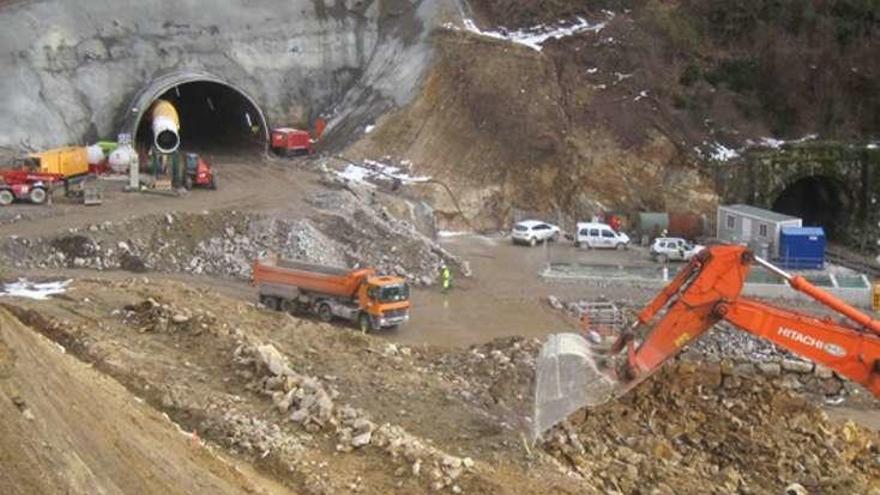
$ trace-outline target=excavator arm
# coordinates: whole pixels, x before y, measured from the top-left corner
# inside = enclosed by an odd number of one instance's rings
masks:
[[[718,309],[725,320],[746,331],[770,341],[804,358],[832,369],[842,376],[863,385],[876,396],[880,396],[880,337],[831,320],[816,318],[748,299],[741,299],[733,304],[722,304]]]
[[[649,376],[667,360],[674,356],[688,343],[698,338],[719,321],[726,320],[742,330],[771,341],[802,357],[823,365],[864,386],[874,394],[880,397],[880,323],[842,301],[814,286],[802,277],[790,275],[763,260],[755,258],[746,247],[724,245],[711,247],[697,255],[664,290],[639,314],[637,324],[651,328],[640,344],[636,344],[634,329],[623,334],[611,351],[618,352],[626,348],[627,355],[620,374],[622,379],[634,383]],[[740,295],[751,265],[756,262],[787,281],[791,287],[807,295],[849,319],[852,323],[838,323],[829,318],[821,319],[745,298]]]

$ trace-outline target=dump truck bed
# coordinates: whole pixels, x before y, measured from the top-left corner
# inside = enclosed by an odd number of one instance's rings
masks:
[[[318,293],[338,297],[353,297],[361,283],[365,278],[374,274],[373,270],[369,269],[350,270],[342,268],[300,262],[288,260],[268,260],[259,260],[254,263],[252,280],[255,286],[265,285],[284,286],[295,288],[301,291]]]

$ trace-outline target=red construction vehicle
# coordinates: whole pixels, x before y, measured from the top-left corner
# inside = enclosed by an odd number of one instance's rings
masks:
[[[314,154],[314,142],[309,132],[304,130],[289,128],[278,128],[271,131],[271,149],[276,153],[282,156],[309,155]]]
[[[213,169],[208,162],[195,153],[186,153],[186,163],[184,179],[184,186],[188,191],[194,187],[201,187],[213,190],[217,188],[216,178]]]
[[[46,202],[51,188],[54,184],[64,181],[64,176],[60,174],[33,172],[23,169],[12,169],[8,170],[0,170],[0,206],[8,206],[16,200],[26,200],[36,204],[42,204]]]
[[[624,393],[659,369],[663,363],[679,353],[686,344],[698,338],[718,322],[727,321],[742,330],[771,341],[802,357],[822,365],[863,386],[876,396],[880,396],[880,322],[813,285],[801,276],[793,276],[754,255],[744,246],[719,245],[710,247],[694,256],[686,267],[638,315],[638,321],[620,336],[608,354],[580,352],[589,345],[579,343],[577,334],[559,334],[552,337],[565,337],[544,348],[538,362],[538,386],[536,390],[536,426],[539,433],[580,407],[597,405]],[[844,316],[849,322],[838,321],[829,317],[819,318],[740,296],[752,263],[757,263],[786,281],[791,287]],[[558,378],[564,366],[570,366],[572,362],[579,362],[579,376]],[[647,325],[648,331],[639,342],[636,330]],[[573,402],[565,395],[578,395]]]
[[[409,288],[404,278],[393,276],[378,276],[373,269],[349,270],[312,264],[269,258],[256,261],[253,267],[252,284],[258,288],[260,302],[271,309],[293,312],[314,312],[322,321],[329,322],[335,317],[357,322],[363,332],[385,328],[394,328],[409,321]]]
[[[308,132],[309,131],[288,127],[276,128],[271,131],[270,142],[270,148],[276,153],[282,156],[309,155],[316,153],[314,146],[321,138],[327,123],[322,118],[318,118],[315,122],[313,135]]]

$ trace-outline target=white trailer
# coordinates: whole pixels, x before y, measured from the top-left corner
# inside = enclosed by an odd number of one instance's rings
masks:
[[[788,215],[744,204],[736,204],[732,205],[719,206],[717,210],[717,238],[723,241],[739,244],[747,244],[760,254],[760,250],[765,246],[768,250],[768,255],[774,258],[779,258],[779,236],[783,227],[802,227],[802,219]]]

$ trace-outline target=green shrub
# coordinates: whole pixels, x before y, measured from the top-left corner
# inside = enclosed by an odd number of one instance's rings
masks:
[[[703,77],[702,70],[700,66],[695,63],[691,63],[683,70],[681,75],[679,79],[680,84],[686,87],[690,87],[691,86],[698,81]]]
[[[661,35],[667,40],[674,51],[681,53],[697,53],[702,43],[702,38],[691,16],[684,10],[662,3],[657,0],[650,0],[643,9],[641,20],[649,30]]]
[[[714,69],[706,74],[706,80],[715,87],[723,85],[735,92],[742,93],[752,92],[755,89],[760,77],[759,67],[757,61],[751,58],[745,58],[741,59],[734,59],[721,61]]]

